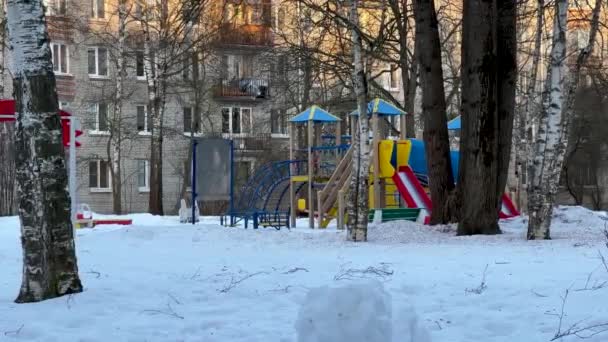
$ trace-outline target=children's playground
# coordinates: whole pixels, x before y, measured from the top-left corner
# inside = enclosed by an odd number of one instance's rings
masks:
[[[277,229],[296,227],[296,217],[307,216],[309,228],[325,228],[335,219],[338,230],[345,227],[347,199],[351,174],[357,159],[353,157],[352,137],[341,133],[341,119],[318,106],[312,106],[290,120],[289,159],[269,163],[259,167],[240,190],[233,189],[233,175],[230,182],[229,210],[221,217],[221,224],[227,226],[243,223],[246,228],[273,227]],[[405,138],[405,112],[385,100],[375,98],[367,105],[370,130],[369,213],[370,222],[384,222],[398,220],[408,220],[428,224],[432,207],[428,186],[428,176],[424,142],[417,139]],[[520,214],[506,193],[502,198],[501,218],[509,218]],[[455,150],[450,152],[454,179],[458,178],[459,151]],[[399,137],[389,135],[390,130],[383,129],[390,122],[400,122]],[[356,132],[357,120],[361,119],[356,111],[350,114],[351,132]],[[449,121],[448,129],[459,130],[460,118]],[[228,173],[233,174],[233,166]]]

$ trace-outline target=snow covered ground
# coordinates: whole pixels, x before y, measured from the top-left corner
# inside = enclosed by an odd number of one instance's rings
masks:
[[[298,314],[311,289],[326,286],[332,288],[361,283],[362,277],[380,281],[391,301],[393,341],[408,342],[398,331],[412,320],[410,308],[414,307],[420,327],[427,331],[433,342],[550,341],[558,331],[564,293],[570,288],[563,310],[562,332],[576,323],[581,328],[608,321],[608,273],[598,256],[600,252],[608,257],[603,230],[608,218],[605,213],[596,213],[577,207],[556,208],[553,241],[524,241],[525,223],[521,218],[503,222],[504,235],[495,236],[455,237],[451,227],[432,228],[409,222],[399,222],[369,227],[369,242],[356,244],[344,241],[344,233],[336,230],[309,230],[304,223],[292,230],[222,228],[216,218],[205,218],[197,225],[180,225],[176,217],[157,218],[146,215],[131,215],[135,225],[128,227],[113,226],[77,230],[77,244],[80,272],[85,288],[85,293],[34,304],[14,304],[21,278],[21,253],[17,218],[0,218],[0,341],[285,341],[297,341]],[[585,341],[608,341],[608,332],[598,334]],[[571,336],[562,341],[576,341],[579,337]]]

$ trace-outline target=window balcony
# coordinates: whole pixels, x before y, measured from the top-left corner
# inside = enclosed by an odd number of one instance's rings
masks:
[[[222,99],[238,100],[239,99],[246,100],[269,99],[270,97],[268,80],[252,78],[242,78],[238,79],[220,79],[214,90],[214,97]]]
[[[273,45],[273,36],[271,27],[265,25],[245,24],[240,25],[230,23],[222,25],[219,31],[217,45],[236,45],[251,46],[253,47],[258,46],[267,47]]]

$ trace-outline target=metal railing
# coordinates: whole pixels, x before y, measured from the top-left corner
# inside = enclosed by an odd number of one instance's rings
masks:
[[[241,25],[229,23],[224,25],[219,29],[218,44],[256,46],[271,46],[273,43],[273,36],[271,27],[263,25],[243,24]]]
[[[272,137],[270,133],[237,133],[233,134],[227,133],[209,133],[204,135],[205,137],[220,138],[229,139],[233,141],[233,145],[235,150],[240,151],[257,151],[272,150]]]
[[[217,97],[249,98],[262,99],[267,99],[270,97],[268,80],[255,78],[241,78],[239,79],[220,79],[215,89],[214,94]]]

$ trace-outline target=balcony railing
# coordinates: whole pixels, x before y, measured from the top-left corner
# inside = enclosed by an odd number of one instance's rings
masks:
[[[269,133],[241,133],[237,134],[223,133],[209,133],[204,136],[209,137],[229,139],[233,141],[233,145],[235,150],[240,151],[264,151],[271,150],[273,146],[272,143],[272,135]]]
[[[270,97],[268,80],[252,78],[243,78],[239,79],[234,79],[230,80],[226,79],[221,79],[216,86],[214,93],[215,97],[220,97],[250,99],[267,99]]]
[[[230,23],[222,26],[219,31],[218,44],[255,46],[271,46],[273,43],[273,37],[271,28],[267,26],[263,25],[244,24],[240,25]]]

